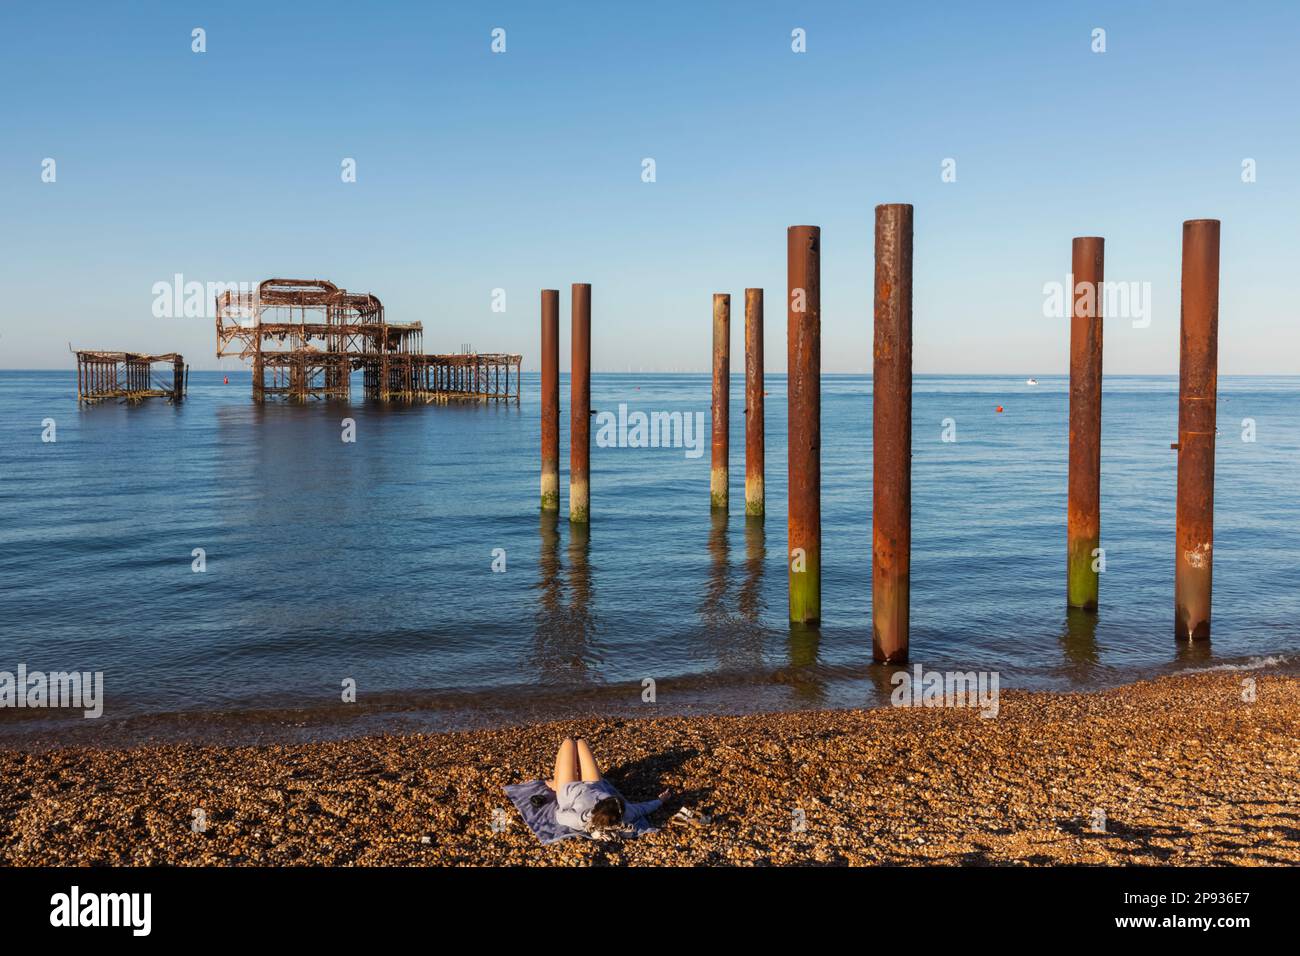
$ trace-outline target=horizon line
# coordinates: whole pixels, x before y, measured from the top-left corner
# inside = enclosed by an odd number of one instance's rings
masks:
[[[590,374],[634,376],[657,375],[712,375],[712,370],[707,368],[696,370],[657,370],[637,371],[602,369],[593,368]],[[1036,375],[1020,371],[984,372],[914,371],[913,376],[1005,377],[1009,376]],[[1270,371],[1266,372],[1219,372],[1218,377],[1300,377],[1300,371]],[[76,374],[76,368],[54,367],[35,368],[27,367],[0,367],[0,373],[19,372],[43,372]],[[1104,374],[1104,378],[1180,377],[1178,371],[1168,372],[1129,372]],[[251,366],[233,370],[217,368],[199,368],[186,364],[190,371],[217,374],[244,373],[251,374]],[[873,377],[872,371],[820,371],[821,377]],[[1037,373],[1037,377],[1069,379],[1070,375],[1068,371]],[[788,376],[788,371],[764,370],[764,376]],[[732,377],[744,377],[746,372],[733,370],[728,373]],[[540,369],[526,369],[523,374],[540,375]],[[570,370],[560,370],[561,375],[571,374]]]

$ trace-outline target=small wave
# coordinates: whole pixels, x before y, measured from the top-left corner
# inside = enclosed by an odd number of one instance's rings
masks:
[[[1280,655],[1275,656],[1259,657],[1252,658],[1244,663],[1236,664],[1222,664],[1208,667],[1183,669],[1175,673],[1179,674],[1187,674],[1240,671],[1258,670],[1263,668],[1281,666],[1289,662],[1290,658]]]

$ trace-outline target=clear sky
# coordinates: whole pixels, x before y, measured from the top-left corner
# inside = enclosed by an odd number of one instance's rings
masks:
[[[1106,237],[1106,279],[1150,284],[1150,325],[1107,321],[1105,366],[1112,374],[1177,371],[1181,221],[1201,217],[1222,219],[1221,372],[1300,373],[1300,307],[1293,287],[1300,247],[1300,3],[762,3],[5,3],[0,6],[0,85],[5,123],[0,149],[0,367],[72,368],[68,346],[183,352],[195,368],[217,368],[212,320],[153,317],[155,282],[252,282],[272,276],[318,277],[383,298],[391,321],[423,321],[428,351],[519,351],[537,368],[539,289],[562,288],[562,325],[567,325],[569,283],[593,282],[593,364],[598,371],[708,369],[712,292],[733,293],[733,368],[740,370],[743,288],[767,289],[767,366],[785,370],[785,228],[803,222],[822,226],[823,370],[839,373],[870,369],[873,205],[886,201],[915,204],[915,371],[1048,374],[1067,369],[1067,321],[1043,316],[1044,283],[1065,280],[1073,235]],[[206,53],[191,52],[193,28],[206,30]],[[506,52],[492,53],[492,29],[505,29]],[[343,159],[356,160],[356,183],[341,181]],[[806,30],[806,53],[791,50],[794,29]],[[1255,160],[1256,182],[1242,182],[1243,159]],[[493,289],[505,289],[505,313],[492,311]],[[946,158],[956,160],[956,182],[940,179]],[[55,182],[42,182],[44,159],[55,159]],[[655,182],[643,182],[643,158],[655,160]],[[1105,53],[1093,52],[1095,28],[1105,29]]]

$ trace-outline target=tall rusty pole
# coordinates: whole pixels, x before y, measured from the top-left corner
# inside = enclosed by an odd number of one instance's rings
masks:
[[[559,480],[559,319],[558,290],[548,289],[541,291],[541,476],[540,481],[541,507],[542,511],[558,511],[560,503]]]
[[[764,385],[763,332],[763,289],[749,287],[745,292],[745,438],[746,460],[745,483],[745,512],[747,516],[763,517],[765,513],[764,473]]]
[[[591,285],[576,282],[572,287],[571,312],[572,329],[571,336],[570,467],[570,522],[587,523],[589,519],[589,456],[590,422],[590,310]]]
[[[728,512],[729,460],[730,324],[730,294],[714,293],[713,298],[712,345],[712,440],[711,444],[712,458],[710,489],[711,511],[724,513]]]
[[[1067,527],[1067,606],[1095,611],[1099,598],[1099,578],[1096,552],[1100,547],[1100,489],[1103,335],[1102,299],[1104,267],[1104,239],[1100,237],[1076,237],[1072,243],[1072,313],[1070,335],[1069,445]]]
[[[1175,634],[1178,639],[1202,640],[1210,637],[1213,543],[1213,509],[1216,417],[1220,222],[1216,220],[1190,220],[1183,223],[1180,376],[1176,519]]]
[[[820,514],[820,228],[806,225],[789,227],[787,240],[788,262],[788,552],[790,619],[792,623],[813,624],[820,622],[820,551],[821,537]]]
[[[898,663],[908,661],[909,645],[911,505],[913,207],[909,204],[882,204],[875,208],[875,253],[873,403],[873,519],[872,601],[873,657],[877,662]]]

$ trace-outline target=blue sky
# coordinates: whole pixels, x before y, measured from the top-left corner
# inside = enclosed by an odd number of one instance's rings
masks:
[[[1108,321],[1105,362],[1108,373],[1175,373],[1181,221],[1205,216],[1223,220],[1220,370],[1225,373],[1300,373],[1300,310],[1293,290],[1300,211],[1300,5],[1285,3],[660,3],[648,4],[228,3],[4,4],[0,9],[0,78],[6,122],[0,156],[1,367],[71,368],[67,345],[183,352],[195,368],[217,368],[211,320],[153,317],[153,285],[178,273],[193,281],[254,281],[271,276],[320,277],[383,298],[391,321],[423,321],[428,351],[519,350],[537,368],[538,290],[560,287],[566,324],[570,282],[593,282],[593,363],[599,371],[708,369],[712,292],[733,293],[733,368],[741,369],[740,310],[746,285],[768,290],[767,367],[784,370],[785,228],[805,222],[822,226],[823,369],[833,373],[870,369],[873,205],[884,201],[915,204],[915,360],[917,372],[1050,374],[1067,368],[1067,322],[1043,316],[1043,283],[1065,280],[1073,235],[1106,236],[1107,279],[1151,283],[1151,325]],[[192,28],[206,29],[207,53],[191,52]],[[357,183],[340,181],[343,158],[356,159]],[[491,30],[506,29],[506,53],[491,53]],[[807,53],[791,52],[792,29],[806,30]],[[57,182],[41,182],[44,158],[56,159]],[[956,159],[957,181],[941,182],[943,159]],[[1244,158],[1256,160],[1257,182],[1241,182]],[[643,158],[656,160],[656,182],[641,181]],[[1106,53],[1091,51],[1096,27],[1106,29]],[[491,311],[495,288],[506,289],[506,312]]]

